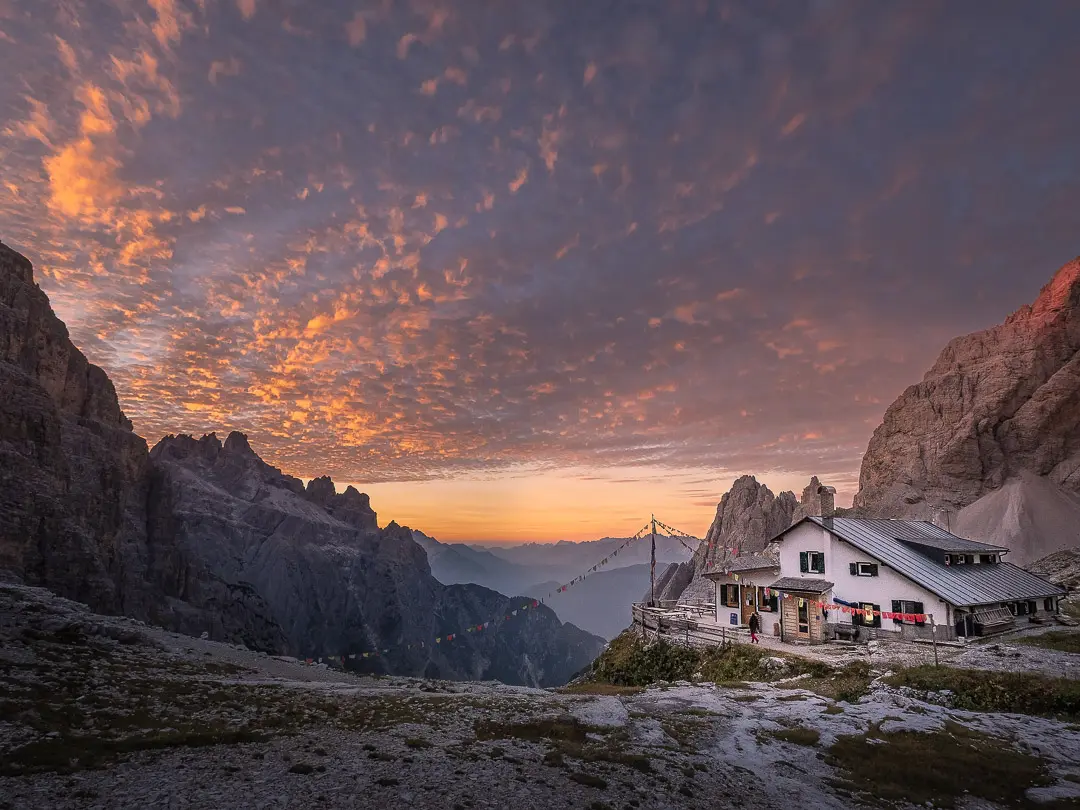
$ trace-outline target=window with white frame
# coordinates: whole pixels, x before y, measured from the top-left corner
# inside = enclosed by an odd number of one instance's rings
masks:
[[[878,576],[878,566],[876,563],[864,562],[853,562],[849,564],[850,574],[854,576],[871,577]]]
[[[803,573],[825,573],[825,562],[823,553],[815,551],[800,552],[800,571]]]

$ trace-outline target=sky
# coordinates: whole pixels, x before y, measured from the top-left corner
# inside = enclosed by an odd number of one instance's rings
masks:
[[[889,403],[922,375],[951,337],[991,326],[1034,297],[1057,268],[1080,253],[1080,4],[1071,0],[926,2],[419,0],[0,0],[0,239],[26,254],[77,346],[109,373],[136,431],[152,444],[165,434],[243,431],[264,459],[303,479],[325,474],[368,491],[383,523],[393,518],[444,540],[559,540],[632,535],[653,513],[672,526],[703,537],[721,494],[742,473],[797,492],[813,473],[837,487],[842,504],[856,491],[861,453]]]

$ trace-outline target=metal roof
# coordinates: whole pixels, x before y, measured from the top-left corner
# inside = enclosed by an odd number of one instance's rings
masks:
[[[879,533],[903,541],[915,543],[947,552],[972,553],[1008,553],[1008,548],[974,541],[958,537],[927,521],[882,520],[859,519],[859,522]]]
[[[834,587],[834,583],[822,579],[790,577],[780,579],[768,586],[769,588],[784,591],[796,591],[816,593],[823,593]]]
[[[925,521],[877,520],[807,517],[811,521],[871,556],[955,606],[970,606],[1064,595],[1064,589],[1010,563],[971,564],[946,566],[921,553],[903,540],[925,542],[922,538],[930,538],[942,542],[964,541]],[[974,543],[983,550],[999,548]]]

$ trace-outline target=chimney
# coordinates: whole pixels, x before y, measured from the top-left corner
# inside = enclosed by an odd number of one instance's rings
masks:
[[[818,494],[820,498],[820,514],[823,519],[830,519],[834,516],[835,506],[835,488],[830,486],[820,486],[818,489]]]

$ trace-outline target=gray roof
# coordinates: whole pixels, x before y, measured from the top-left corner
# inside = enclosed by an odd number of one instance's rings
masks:
[[[767,587],[783,591],[798,591],[816,593],[824,593],[834,587],[834,583],[822,579],[791,577],[785,577],[778,580]]]
[[[759,554],[746,554],[734,558],[724,569],[707,572],[703,576],[714,581],[728,578],[730,573],[752,571],[779,569],[780,565],[778,559]]]
[[[941,543],[966,542],[925,521],[878,520],[808,517],[803,520],[810,520],[953,605],[970,606],[1064,595],[1064,589],[1010,563],[976,564],[946,566],[924,555],[904,541],[925,542],[925,538]],[[998,550],[995,546],[973,543],[980,550]]]
[[[902,541],[916,543],[943,551],[965,553],[1008,553],[1008,548],[974,541],[956,536],[928,521],[878,520],[859,519],[860,523],[877,532]]]
[[[741,555],[733,559],[727,569],[735,572],[776,568],[779,568],[779,560],[761,555],[747,554],[749,555]]]

